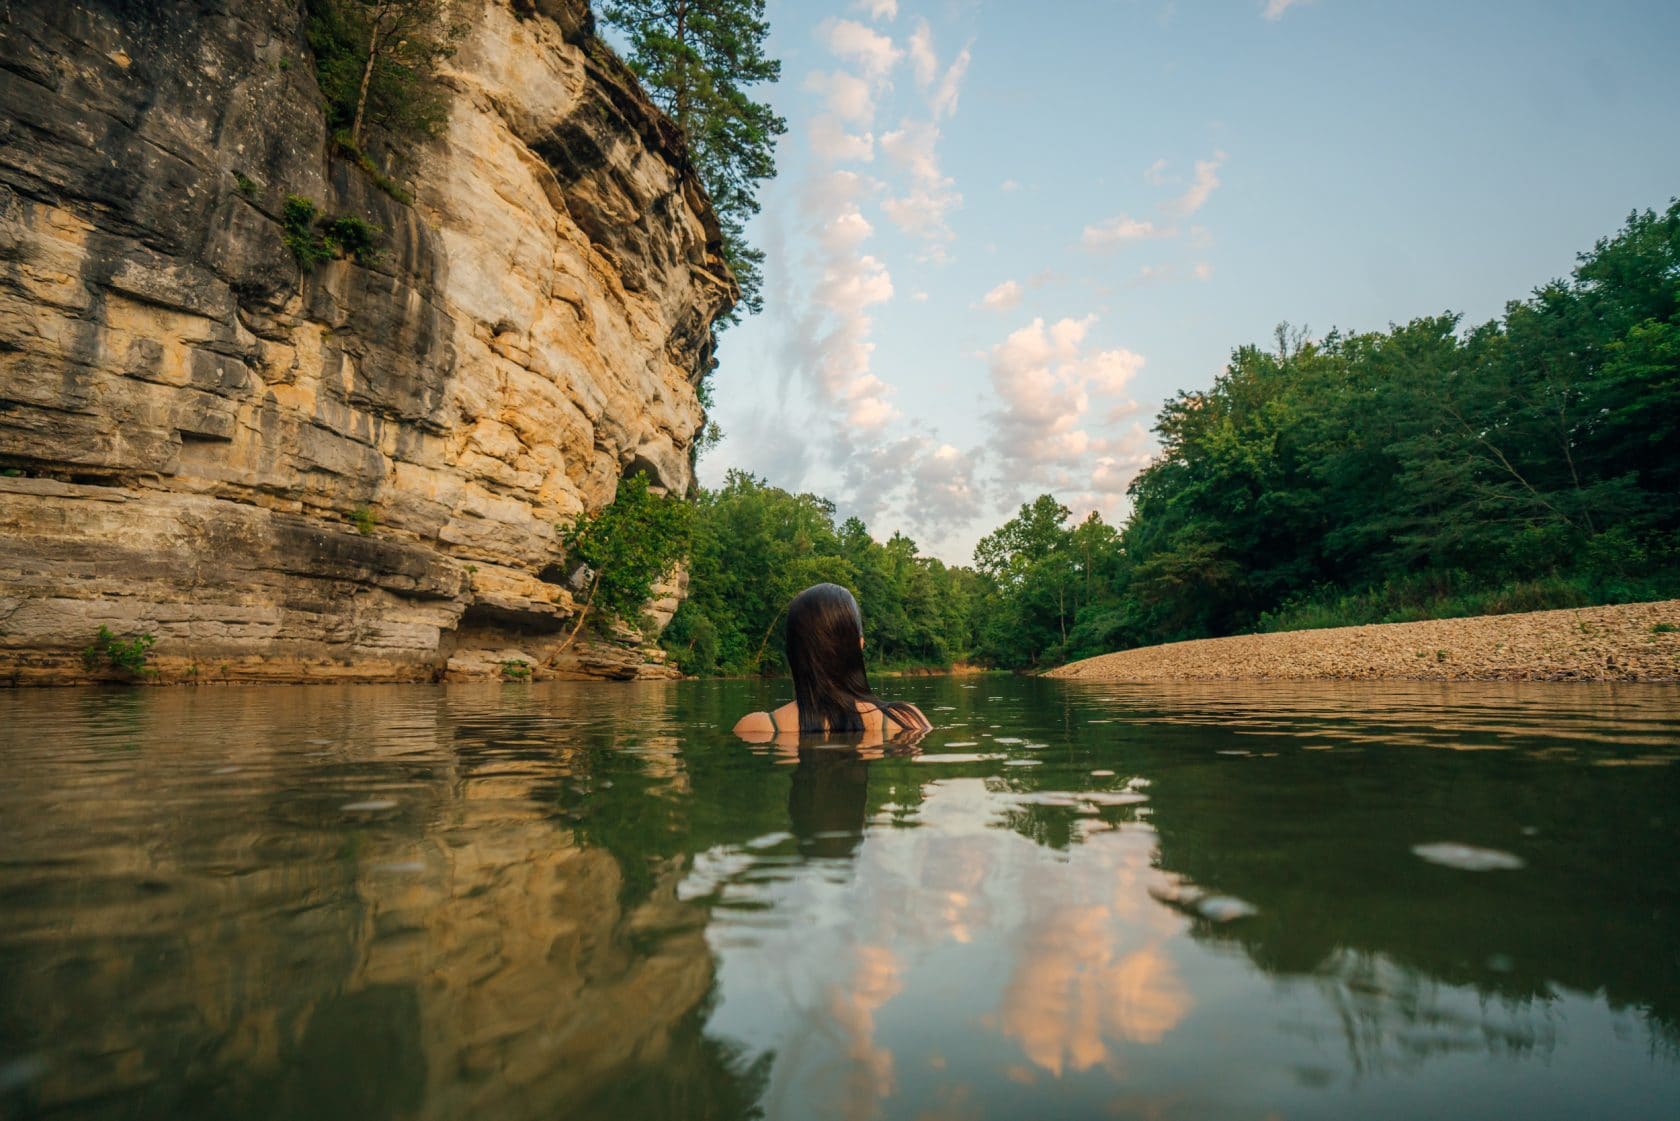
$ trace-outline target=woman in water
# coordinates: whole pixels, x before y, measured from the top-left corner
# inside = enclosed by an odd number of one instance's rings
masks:
[[[842,586],[824,583],[805,589],[787,607],[786,654],[794,685],[795,700],[769,712],[753,712],[741,718],[734,729],[737,735],[755,742],[802,735],[861,733],[869,739],[929,731],[932,725],[914,704],[882,701],[870,688],[864,664],[861,614],[854,596]]]

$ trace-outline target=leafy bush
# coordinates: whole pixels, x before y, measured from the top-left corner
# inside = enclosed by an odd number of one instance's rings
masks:
[[[384,233],[382,228],[355,216],[343,215],[330,217],[321,214],[313,200],[303,196],[291,195],[284,202],[282,212],[283,235],[285,243],[300,267],[309,270],[342,256],[351,256],[359,265],[376,264],[380,256],[377,246]]]
[[[154,635],[144,633],[125,639],[119,638],[105,626],[101,626],[94,640],[83,652],[83,664],[91,671],[106,667],[134,675],[142,675],[146,670],[150,651],[157,641]]]
[[[693,507],[679,499],[652,493],[647,477],[639,473],[622,480],[613,503],[594,514],[583,514],[570,524],[559,526],[561,542],[571,561],[585,565],[595,573],[589,601],[594,610],[628,624],[639,626],[644,609],[652,596],[652,586],[669,575],[688,548],[693,522]]]

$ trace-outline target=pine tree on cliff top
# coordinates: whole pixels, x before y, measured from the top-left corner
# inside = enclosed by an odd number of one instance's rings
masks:
[[[605,20],[625,33],[629,48],[629,64],[648,87],[654,100],[680,127],[688,140],[691,156],[715,208],[723,234],[725,256],[741,289],[741,305],[754,314],[762,308],[761,288],[764,253],[745,242],[744,224],[760,208],[755,196],[758,183],[774,176],[774,138],[786,131],[786,122],[766,104],[752,100],[743,87],[779,79],[780,62],[763,56],[763,41],[768,31],[763,0],[608,0],[601,9]]]

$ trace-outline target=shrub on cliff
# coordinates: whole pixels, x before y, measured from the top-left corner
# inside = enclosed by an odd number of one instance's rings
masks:
[[[285,244],[301,268],[308,270],[342,256],[351,256],[358,264],[369,265],[376,263],[380,255],[377,245],[383,236],[382,228],[357,217],[348,215],[330,216],[320,215],[312,199],[294,195],[285,199],[282,214]]]
[[[636,627],[653,594],[653,585],[666,578],[688,549],[693,517],[692,507],[679,499],[653,493],[646,476],[639,473],[622,480],[613,503],[592,514],[585,514],[560,528],[562,544],[570,561],[587,566],[593,574],[587,598],[589,610]]]

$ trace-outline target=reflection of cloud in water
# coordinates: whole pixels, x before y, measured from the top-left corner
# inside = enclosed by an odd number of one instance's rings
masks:
[[[1052,1075],[1086,1070],[1110,1059],[1109,1041],[1117,1039],[1148,1044],[1158,1043],[1187,1013],[1191,1002],[1171,963],[1155,944],[1127,953],[1118,953],[1112,937],[1114,916],[1103,907],[1077,907],[1047,912],[1028,937],[1005,995],[999,1024],[1004,1033],[1019,1041],[1029,1060]]]
[[[864,1121],[877,1115],[879,1103],[892,1094],[894,1086],[892,1051],[875,1041],[875,1013],[902,990],[902,965],[892,951],[884,946],[862,945],[855,948],[855,963],[848,981],[829,986],[828,1011],[845,1039],[849,1064],[841,1113],[849,1121]]]
[[[1076,849],[1062,878],[1037,877],[1027,880],[1029,919],[1016,936],[1015,969],[1003,993],[998,1027],[1016,1041],[1034,1064],[1052,1075],[1085,1070],[1110,1061],[1114,1041],[1156,1044],[1186,1017],[1193,1002],[1163,946],[1182,925],[1171,913],[1151,906],[1144,884],[1158,878],[1148,866],[1154,838],[1148,830],[1130,829]],[[1082,859],[1098,849],[1110,859]]]
[[[713,856],[700,875],[710,890],[720,870],[756,893],[750,912],[714,912],[707,938],[718,955],[722,1001],[707,1030],[775,1056],[766,1103],[770,1115],[869,1118],[893,1094],[899,1075],[892,1054],[910,1045],[903,1030],[932,1031],[926,1019],[946,1015],[950,1031],[972,1032],[976,1023],[991,1026],[1002,1054],[1024,1054],[1028,1070],[1057,1075],[1115,1062],[1120,1045],[1156,1045],[1188,1015],[1192,1002],[1168,948],[1185,920],[1151,900],[1146,888],[1161,877],[1150,866],[1155,834],[1133,824],[1057,854],[1010,830],[996,828],[1003,803],[979,778],[928,783],[917,829],[870,830],[843,877],[821,862],[778,868],[779,876],[758,876],[743,850]]]

